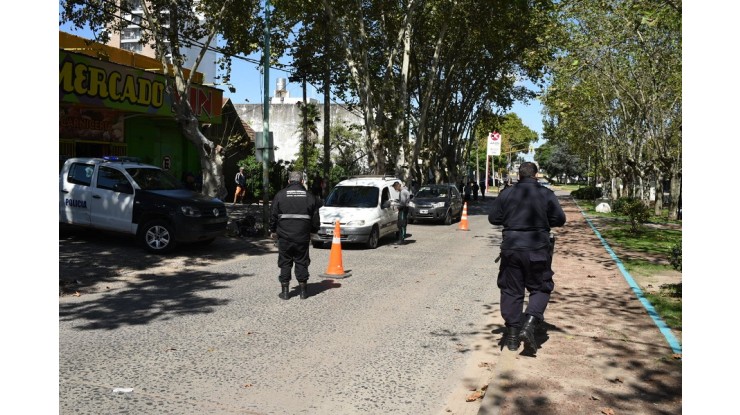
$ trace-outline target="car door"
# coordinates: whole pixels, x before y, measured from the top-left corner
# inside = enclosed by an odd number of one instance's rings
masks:
[[[68,169],[60,178],[60,191],[59,206],[60,222],[81,225],[91,225],[91,220],[90,210],[91,202],[91,189],[95,168],[95,163],[75,162],[70,164]]]
[[[133,212],[134,196],[133,186],[123,172],[117,169],[100,165],[92,191],[90,214],[92,223],[99,228],[128,233],[133,233],[132,216]]]
[[[451,211],[453,216],[457,217],[461,215],[462,209],[462,197],[457,188],[453,185],[449,186]]]
[[[380,215],[380,234],[381,236],[397,232],[397,226],[398,212],[396,207],[391,203],[385,203],[398,199],[398,193],[391,186],[385,185],[381,192]]]

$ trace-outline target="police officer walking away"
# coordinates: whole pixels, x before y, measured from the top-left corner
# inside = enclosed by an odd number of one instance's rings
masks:
[[[501,261],[497,282],[501,295],[501,314],[505,322],[507,332],[503,342],[509,350],[516,351],[520,345],[520,341],[524,341],[525,347],[535,353],[539,346],[534,334],[536,327],[544,318],[544,313],[554,288],[553,273],[551,268],[552,252],[550,248],[550,227],[559,227],[565,224],[565,214],[552,190],[540,185],[536,179],[537,167],[533,162],[524,162],[519,169],[519,180],[516,185],[505,188],[494,201],[488,217],[489,222],[494,225],[503,225],[501,251]],[[524,314],[522,312],[525,289],[529,292],[528,304]]]
[[[318,231],[320,227],[319,215],[318,210],[319,206],[314,196],[304,188],[302,172],[294,172],[289,173],[288,186],[277,193],[272,202],[269,228],[272,238],[278,240],[278,266],[280,270],[279,279],[281,286],[280,298],[286,300],[290,299],[289,288],[293,266],[295,263],[295,276],[299,284],[300,298],[305,300],[308,296],[307,291],[307,282],[309,278],[309,271],[310,259],[309,254],[310,234]]]

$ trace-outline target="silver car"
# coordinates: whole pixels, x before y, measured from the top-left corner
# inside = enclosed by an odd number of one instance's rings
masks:
[[[425,221],[443,223],[449,225],[461,218],[463,205],[462,198],[458,189],[454,184],[429,184],[421,187],[414,195],[409,206],[409,223]]]

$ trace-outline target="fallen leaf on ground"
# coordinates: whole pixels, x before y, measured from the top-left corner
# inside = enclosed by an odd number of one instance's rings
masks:
[[[587,278],[594,278],[597,276],[593,275],[587,275]]]
[[[673,354],[672,357],[674,359],[682,359],[682,354],[680,354],[676,353],[678,354]]]
[[[601,400],[597,397],[592,395],[590,398],[592,400]]]
[[[472,402],[482,398],[483,396],[483,392],[479,391],[476,391],[466,397],[466,402]]]
[[[602,408],[601,411],[602,414],[609,415],[615,415],[615,412],[610,408]]]
[[[614,380],[614,381],[619,383],[623,383],[623,380],[621,378],[617,377]]]
[[[253,386],[253,384],[249,383],[248,383],[244,385],[244,388],[248,388]]]
[[[81,294],[80,293],[76,291],[73,295],[74,296],[79,297]]]

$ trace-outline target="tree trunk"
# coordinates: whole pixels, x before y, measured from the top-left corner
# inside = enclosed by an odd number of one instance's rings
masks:
[[[193,114],[188,115],[178,115],[178,119],[186,119],[187,121],[182,123],[182,131],[185,136],[197,149],[201,165],[201,169],[203,181],[202,192],[205,196],[215,197],[225,201],[227,194],[223,172],[223,147],[216,145],[205,137],[200,130],[197,118]],[[189,106],[178,105],[178,109],[189,108]]]
[[[678,171],[671,171],[670,192],[669,219],[674,220],[678,219],[679,201],[681,197],[682,188],[681,181],[681,173]]]

